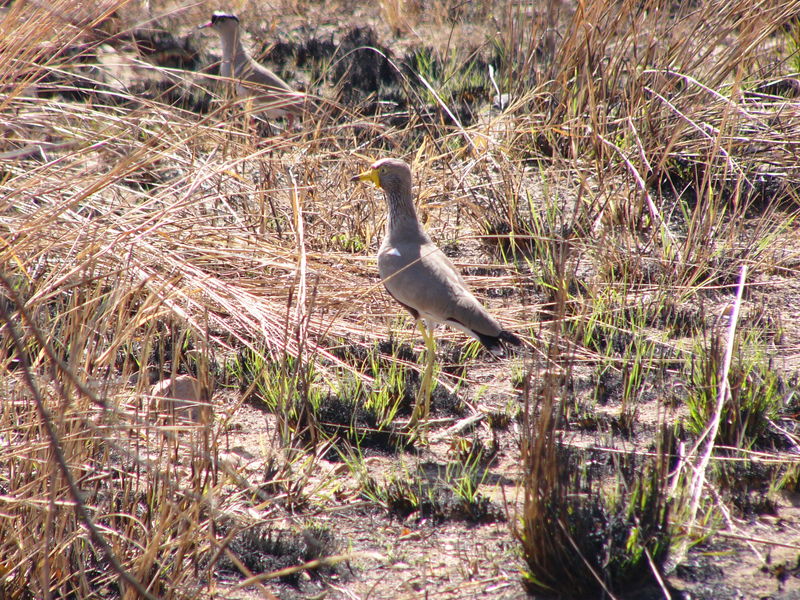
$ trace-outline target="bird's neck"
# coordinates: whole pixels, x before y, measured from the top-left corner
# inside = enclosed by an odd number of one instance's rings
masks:
[[[418,235],[420,239],[424,240],[427,236],[418,219],[413,203],[410,189],[406,190],[400,190],[400,193],[387,194],[388,212],[387,231],[390,238],[395,234],[399,234],[406,238],[411,235]]]
[[[231,35],[222,37],[223,63],[223,75],[231,77],[233,73],[233,67],[246,58],[247,54],[242,44],[240,33],[237,29]]]

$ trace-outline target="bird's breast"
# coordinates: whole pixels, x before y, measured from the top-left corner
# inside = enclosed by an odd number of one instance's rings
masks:
[[[381,279],[383,280],[395,273],[398,269],[402,268],[402,254],[400,250],[393,246],[384,244],[380,249],[378,253],[378,268]]]

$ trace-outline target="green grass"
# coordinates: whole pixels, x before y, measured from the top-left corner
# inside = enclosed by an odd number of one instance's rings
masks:
[[[729,393],[723,405],[716,441],[723,446],[747,450],[765,445],[771,421],[775,420],[785,407],[783,391],[785,385],[776,371],[771,368],[763,345],[750,333],[744,332],[737,340],[728,380]],[[720,381],[723,353],[719,336],[713,336],[701,351],[691,370],[691,383],[686,403],[689,413],[687,428],[692,434],[699,435],[705,430],[715,408]]]

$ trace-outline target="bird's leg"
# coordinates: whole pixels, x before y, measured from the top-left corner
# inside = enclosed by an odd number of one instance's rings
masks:
[[[426,428],[430,410],[430,404],[432,388],[433,370],[436,353],[436,349],[435,338],[432,330],[428,330],[423,321],[419,320],[417,324],[425,342],[425,367],[416,400],[415,407],[409,425],[412,429],[421,421]]]

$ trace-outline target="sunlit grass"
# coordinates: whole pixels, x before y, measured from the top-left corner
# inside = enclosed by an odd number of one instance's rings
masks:
[[[230,551],[220,533],[251,526],[230,516],[254,510],[327,509],[350,494],[390,512],[435,519],[500,517],[484,493],[491,486],[494,436],[503,436],[505,459],[518,465],[523,506],[514,525],[532,589],[552,591],[560,579],[543,579],[595,524],[589,517],[619,518],[631,527],[608,535],[627,563],[576,575],[593,592],[660,569],[673,539],[666,504],[684,506],[700,451],[694,445],[713,416],[727,346],[735,350],[711,461],[759,452],[786,459],[786,445],[797,436],[784,417],[797,383],[781,371],[797,316],[768,297],[798,275],[798,125],[791,98],[756,91],[797,61],[795,6],[790,2],[702,2],[693,4],[631,1],[555,5],[381,2],[385,23],[375,23],[382,44],[397,47],[390,61],[374,63],[392,71],[347,106],[343,86],[332,74],[359,72],[356,61],[379,59],[375,50],[314,58],[308,79],[320,109],[297,129],[261,138],[241,104],[230,101],[202,74],[151,65],[132,45],[137,29],[150,22],[135,3],[15,2],[5,9],[0,40],[0,440],[8,452],[0,474],[0,597],[127,595],[140,586],[154,597],[181,598],[202,594],[213,578],[216,561]],[[504,325],[532,342],[528,352],[493,362],[463,334],[440,327],[436,390],[469,408],[469,415],[434,415],[430,447],[435,475],[410,466],[373,478],[365,455],[378,450],[391,458],[409,447],[408,422],[424,347],[411,319],[381,290],[374,257],[385,224],[384,200],[375,192],[349,184],[365,163],[387,153],[413,162],[420,213],[430,233]],[[641,447],[591,483],[589,474],[559,471],[561,436],[588,430],[612,441],[653,441],[654,433],[682,421],[688,448],[667,479],[665,455],[674,449],[666,441],[645,461]],[[148,396],[151,382],[187,372],[216,381],[215,417],[207,422],[181,422],[158,408]],[[269,458],[257,476],[228,454],[232,416],[245,400],[263,409]],[[725,480],[709,476],[686,534],[689,543],[729,526]],[[205,9],[148,3],[207,59],[208,48],[190,32]],[[292,2],[285,16],[247,11],[249,41],[293,14],[316,23],[319,3]],[[742,328],[733,341],[720,326],[743,266],[748,266]],[[753,489],[796,489],[796,469],[757,474]],[[143,87],[132,89],[113,64],[127,59]],[[346,475],[317,477],[324,460],[344,460]],[[417,31],[431,31],[431,45],[418,48]],[[543,530],[534,523],[544,515],[554,519]]]

